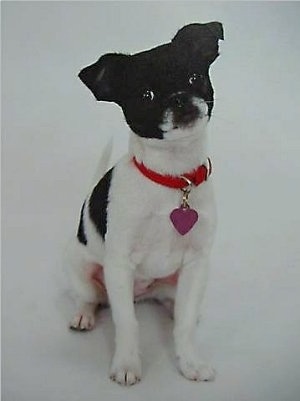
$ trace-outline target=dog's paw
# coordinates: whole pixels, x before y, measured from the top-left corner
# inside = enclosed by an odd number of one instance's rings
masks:
[[[187,357],[182,356],[177,358],[178,364],[178,368],[181,374],[186,378],[190,380],[197,381],[210,381],[214,380],[216,375],[215,370],[211,367],[198,360],[194,357],[187,358]]]
[[[140,360],[138,356],[134,358],[131,356],[128,358],[119,358],[115,357],[112,364],[110,376],[110,379],[116,382],[121,385],[128,386],[133,385],[137,383],[141,380],[141,364]]]
[[[116,372],[111,373],[110,378],[111,380],[116,382],[121,385],[128,386],[129,386],[133,385],[137,383],[141,380],[141,376],[140,372],[134,371],[132,370],[134,369],[122,367],[115,371]]]
[[[70,329],[78,331],[88,331],[93,329],[95,325],[96,317],[97,304],[95,303],[83,303],[80,308],[79,311],[70,322],[69,327]]]
[[[77,313],[72,320],[69,325],[69,328],[76,331],[88,331],[93,329],[95,325],[95,315],[92,313]]]

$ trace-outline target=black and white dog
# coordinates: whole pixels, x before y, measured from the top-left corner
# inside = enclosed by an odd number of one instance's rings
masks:
[[[218,41],[224,37],[221,22],[212,22],[204,24],[193,23],[180,29],[171,42],[133,55],[111,53],[103,55],[98,61],[82,70],[78,75],[98,100],[114,102],[121,107],[131,131],[128,153],[110,170],[106,171],[110,153],[108,149],[103,153],[101,178],[87,197],[82,208],[78,231],[68,253],[71,272],[71,280],[79,301],[79,310],[69,326],[76,330],[91,330],[95,323],[95,312],[99,304],[111,305],[115,331],[115,350],[111,370],[111,378],[120,384],[132,385],[141,379],[141,365],[139,351],[138,326],[134,309],[134,300],[155,299],[169,306],[174,305],[174,338],[179,371],[187,378],[196,381],[213,379],[214,371],[200,360],[197,355],[194,336],[199,314],[199,306],[206,286],[209,264],[209,257],[216,225],[215,203],[210,175],[211,165],[208,155],[206,126],[210,118],[214,104],[213,91],[209,76],[209,67],[218,55]]]

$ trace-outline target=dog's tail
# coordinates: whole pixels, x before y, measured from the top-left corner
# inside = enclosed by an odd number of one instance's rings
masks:
[[[98,163],[97,169],[92,183],[92,188],[95,186],[104,175],[108,169],[112,153],[113,145],[113,137],[111,137],[109,141],[107,143],[103,151],[100,159]]]

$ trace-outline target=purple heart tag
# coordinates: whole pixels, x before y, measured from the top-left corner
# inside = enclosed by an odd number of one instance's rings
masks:
[[[197,211],[188,207],[188,208],[181,207],[173,210],[170,215],[170,218],[175,228],[178,232],[179,234],[184,235],[191,230],[193,226],[194,226],[198,219],[198,215]]]

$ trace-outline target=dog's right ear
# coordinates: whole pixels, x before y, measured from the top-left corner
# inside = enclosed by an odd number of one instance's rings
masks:
[[[122,82],[122,78],[125,68],[125,64],[130,56],[128,55],[116,53],[109,53],[100,57],[98,61],[82,69],[78,75],[81,80],[92,92],[98,101],[103,100],[103,101],[118,102],[120,93],[120,85]]]
[[[204,61],[209,65],[217,58],[219,54],[218,49],[219,51],[218,40],[224,40],[224,33],[222,23],[215,21],[211,22],[202,24],[198,23],[192,23],[185,26],[179,30],[171,42],[180,49],[184,49],[189,51],[195,55],[201,56]]]

